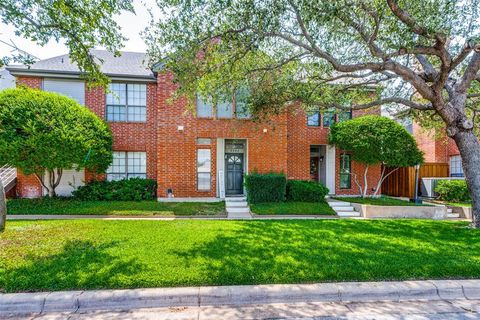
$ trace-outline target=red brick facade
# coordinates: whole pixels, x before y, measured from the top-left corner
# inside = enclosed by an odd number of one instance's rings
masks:
[[[113,137],[113,151],[144,151],[147,156],[147,177],[158,181],[158,197],[165,197],[168,189],[172,189],[176,197],[214,197],[218,196],[217,183],[217,139],[240,139],[246,142],[246,172],[283,172],[291,179],[310,179],[310,146],[327,145],[328,128],[307,126],[307,117],[304,111],[292,109],[271,119],[268,123],[255,123],[251,120],[229,119],[210,119],[198,118],[187,110],[185,101],[173,102],[169,101],[176,88],[170,73],[158,73],[157,83],[147,83],[147,121],[143,123],[125,122],[109,122]],[[209,191],[197,191],[197,149],[211,149],[211,187]],[[105,119],[106,107],[105,91],[100,88],[85,89],[85,105],[92,110],[100,117]],[[22,197],[40,195],[41,189],[37,181],[19,174],[17,194]],[[335,150],[335,194],[354,195],[360,193],[352,176],[352,185],[350,189],[339,189],[341,151]],[[369,190],[374,187],[380,176],[380,166],[369,168]],[[32,87],[41,88],[41,78],[21,77],[18,81]],[[364,166],[352,162],[352,170],[362,184]],[[202,145],[197,143],[198,138],[211,138],[211,145]],[[93,175],[87,172],[85,176],[87,180],[92,179]],[[363,112],[354,112],[354,116],[362,116]],[[379,113],[379,109],[368,112]]]
[[[451,156],[459,155],[460,153],[453,139],[449,138],[444,134],[437,135],[433,130],[427,130],[423,128],[417,123],[413,123],[413,134],[415,138],[420,149],[424,152],[425,162],[430,163],[448,163]]]

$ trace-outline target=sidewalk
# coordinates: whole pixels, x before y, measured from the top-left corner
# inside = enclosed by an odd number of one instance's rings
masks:
[[[480,298],[480,280],[428,280],[426,281],[378,282],[301,284],[287,285],[269,285],[163,288],[119,290],[70,291],[54,292],[0,294],[0,318],[10,315],[57,313],[81,313],[106,310],[131,310],[155,308],[220,308],[229,306],[242,307],[265,304],[332,303],[347,303],[386,301],[393,303],[401,301],[457,301],[457,305],[468,303],[478,308],[478,302]]]

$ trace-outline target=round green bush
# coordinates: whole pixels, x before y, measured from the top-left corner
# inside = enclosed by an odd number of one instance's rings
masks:
[[[452,202],[466,202],[471,200],[470,194],[465,180],[440,180],[435,188],[435,192],[437,192],[441,200]]]

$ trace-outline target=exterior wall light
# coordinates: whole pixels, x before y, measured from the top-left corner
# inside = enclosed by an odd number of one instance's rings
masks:
[[[183,132],[184,130],[184,126],[183,125],[179,125],[177,128],[177,129],[179,132]]]
[[[267,127],[266,129],[265,127],[263,130],[263,133],[267,133],[268,131]]]

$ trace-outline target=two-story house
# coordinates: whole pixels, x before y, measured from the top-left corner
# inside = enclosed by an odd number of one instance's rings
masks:
[[[329,189],[331,194],[346,195],[358,195],[355,177],[363,175],[363,166],[352,161],[350,154],[336,149],[327,142],[329,127],[335,122],[362,115],[365,111],[344,112],[340,114],[329,112],[307,114],[300,110],[289,110],[265,123],[259,123],[251,121],[242,99],[236,97],[216,107],[198,99],[195,112],[189,112],[185,102],[179,101],[172,103],[168,100],[175,91],[172,74],[164,70],[153,70],[145,66],[145,53],[123,52],[119,58],[105,51],[94,50],[93,54],[103,61],[102,70],[111,80],[109,91],[99,87],[89,88],[82,79],[78,68],[64,55],[40,61],[29,67],[12,66],[7,69],[16,77],[17,83],[44,90],[56,92],[69,96],[92,110],[109,124],[113,134],[113,162],[103,178],[111,180],[133,177],[143,177],[157,180],[159,199],[166,198],[171,193],[176,199],[193,198],[222,198],[226,196],[244,194],[243,175],[250,172],[283,172],[291,179],[315,180],[324,183]],[[69,170],[65,172],[58,190],[59,195],[69,195],[74,188],[93,178],[89,172]],[[40,197],[44,192],[35,177],[19,174],[15,193],[20,197]],[[380,176],[380,167],[369,170],[369,185],[373,186]],[[368,112],[380,113],[379,109]]]

